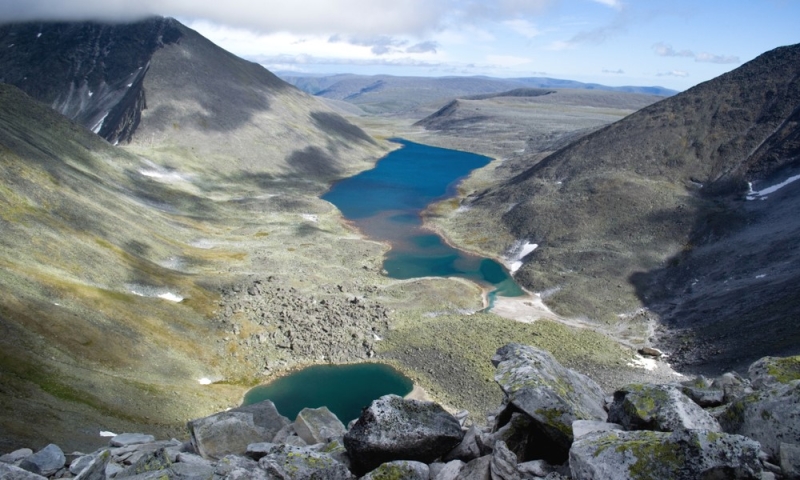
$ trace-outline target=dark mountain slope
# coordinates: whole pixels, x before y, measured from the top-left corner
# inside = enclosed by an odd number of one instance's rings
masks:
[[[142,86],[153,53],[159,48],[178,41],[182,35],[175,20],[155,18],[133,24],[110,25],[95,23],[26,23],[0,26],[0,82],[13,84],[68,117],[86,126],[111,142],[129,141],[139,122],[141,111],[145,105],[145,95]]]
[[[800,45],[770,51],[738,69],[641,110],[558,151],[502,185],[483,193],[474,205],[503,214],[502,223],[515,236],[541,245],[516,276],[528,288],[550,293],[550,304],[563,314],[587,316],[625,329],[624,323],[643,305],[657,310],[653,299],[681,303],[673,287],[669,293],[659,290],[670,272],[649,276],[644,287],[640,273],[660,271],[699,248],[743,232],[760,219],[758,210],[741,202],[748,183],[768,178],[798,164],[798,109],[800,105]],[[712,284],[721,290],[724,278],[736,271],[714,271],[715,263],[703,262],[692,275],[709,275],[718,279]],[[762,291],[757,298],[750,298],[750,310],[755,312],[775,298]],[[722,320],[729,314],[725,305],[719,304],[703,312]],[[779,253],[769,254],[771,242],[763,242],[759,248],[770,262],[780,262]],[[774,321],[791,318],[792,308],[775,317]],[[681,318],[682,325],[691,325],[700,318]],[[663,309],[665,324],[673,321]],[[628,281],[635,274],[636,282]]]
[[[287,84],[259,65],[236,57],[173,19],[152,18],[131,24],[68,23],[16,24],[0,27],[0,80],[13,84],[113,143],[132,143],[138,153],[156,148],[164,157],[173,158],[178,151],[183,160],[179,165],[224,171],[232,175],[250,173],[280,176],[297,173],[326,182],[346,172],[366,167],[363,162],[386,152],[361,130],[345,120],[320,101]]]

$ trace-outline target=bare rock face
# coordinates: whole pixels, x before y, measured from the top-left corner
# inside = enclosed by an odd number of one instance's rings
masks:
[[[614,393],[614,401],[609,410],[609,421],[621,424],[627,430],[640,430],[674,431],[680,429],[701,429],[719,432],[720,427],[717,421],[708,413],[686,396],[676,387],[669,385],[659,385],[631,384]]]
[[[464,435],[457,419],[443,409],[440,405],[430,402],[404,399],[395,395],[386,395],[372,402],[344,437],[344,444],[353,463],[354,472],[362,474],[372,470],[382,464],[396,460],[413,460],[429,463],[451,450],[460,443]]]
[[[26,458],[20,464],[20,468],[42,476],[49,476],[55,473],[62,468],[63,468],[66,462],[66,458],[62,450],[56,444],[49,444],[41,450]]]
[[[498,427],[505,425],[515,411],[525,413],[533,422],[533,429],[541,440],[543,450],[540,457],[558,463],[564,462],[573,439],[572,424],[575,420],[606,420],[607,414],[603,408],[604,394],[601,388],[592,380],[584,375],[564,367],[547,352],[518,344],[509,344],[499,349],[492,360],[496,367],[495,380],[503,390],[508,407],[498,419]]]
[[[780,383],[785,384],[800,379],[800,356],[794,356],[785,358],[773,357],[764,357],[758,360],[751,365],[748,370],[748,374],[753,388],[759,388]]]
[[[219,459],[228,454],[245,455],[248,444],[271,441],[282,428],[289,424],[288,419],[280,415],[272,402],[267,400],[255,404],[234,409],[191,421],[188,425],[192,443],[196,451],[205,458]]]
[[[294,429],[299,437],[303,439],[307,444],[311,445],[319,443],[325,443],[335,438],[343,436],[346,431],[345,427],[335,414],[334,414],[326,407],[318,408],[306,408],[299,412],[294,423]]]
[[[287,445],[275,445],[268,454],[259,460],[259,466],[274,478],[289,478],[298,480],[315,479],[340,480],[356,479],[348,468],[328,455],[318,452],[306,447],[295,447]]]
[[[585,480],[605,478],[619,480],[646,478],[660,478],[678,480],[686,480],[702,478],[749,479],[761,479],[762,467],[758,457],[760,446],[757,442],[744,437],[700,430],[684,430],[671,433],[644,431],[622,432],[597,432],[589,434],[574,443],[570,451],[570,467],[573,480]]]
[[[727,410],[718,418],[725,432],[744,435],[760,442],[767,453],[775,460],[779,457],[781,442],[796,443],[800,441],[800,416],[798,412],[800,408],[800,380],[795,380],[785,384],[779,383],[740,397],[727,406]]]

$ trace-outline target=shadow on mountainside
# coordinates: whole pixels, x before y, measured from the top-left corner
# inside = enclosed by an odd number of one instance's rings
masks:
[[[643,304],[657,317],[659,324],[656,345],[669,353],[671,362],[681,370],[693,373],[714,374],[727,370],[744,368],[755,359],[768,355],[787,355],[800,353],[800,243],[800,219],[796,214],[800,206],[800,183],[793,183],[769,195],[763,200],[727,199],[714,201],[713,206],[705,209],[695,221],[688,243],[682,252],[672,257],[661,268],[634,274],[629,278]],[[762,185],[771,185],[800,172],[799,164],[771,176],[775,179]]]

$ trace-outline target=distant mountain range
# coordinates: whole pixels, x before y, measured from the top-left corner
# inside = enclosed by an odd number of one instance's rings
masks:
[[[677,91],[655,86],[651,87],[626,86],[616,87],[543,77],[515,78],[497,78],[481,76],[463,77],[423,77],[376,75],[370,76],[350,74],[343,74],[327,76],[302,76],[289,72],[276,72],[279,76],[288,82],[309,93],[321,97],[349,102],[359,106],[367,113],[376,114],[408,112],[422,105],[437,102],[445,102],[453,98],[503,92],[516,89],[532,88],[543,89],[582,89],[612,91],[667,96],[675,95]]]

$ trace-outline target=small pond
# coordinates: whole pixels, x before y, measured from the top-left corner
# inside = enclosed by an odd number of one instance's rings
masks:
[[[349,421],[359,417],[362,408],[369,405],[373,400],[390,393],[405,396],[412,390],[413,385],[412,381],[390,366],[376,363],[363,363],[348,365],[320,365],[308,367],[280,378],[268,384],[253,388],[245,396],[243,404],[248,405],[268,399],[274,403],[280,413],[293,421],[300,410],[307,407],[312,408],[326,406],[346,425]]]

